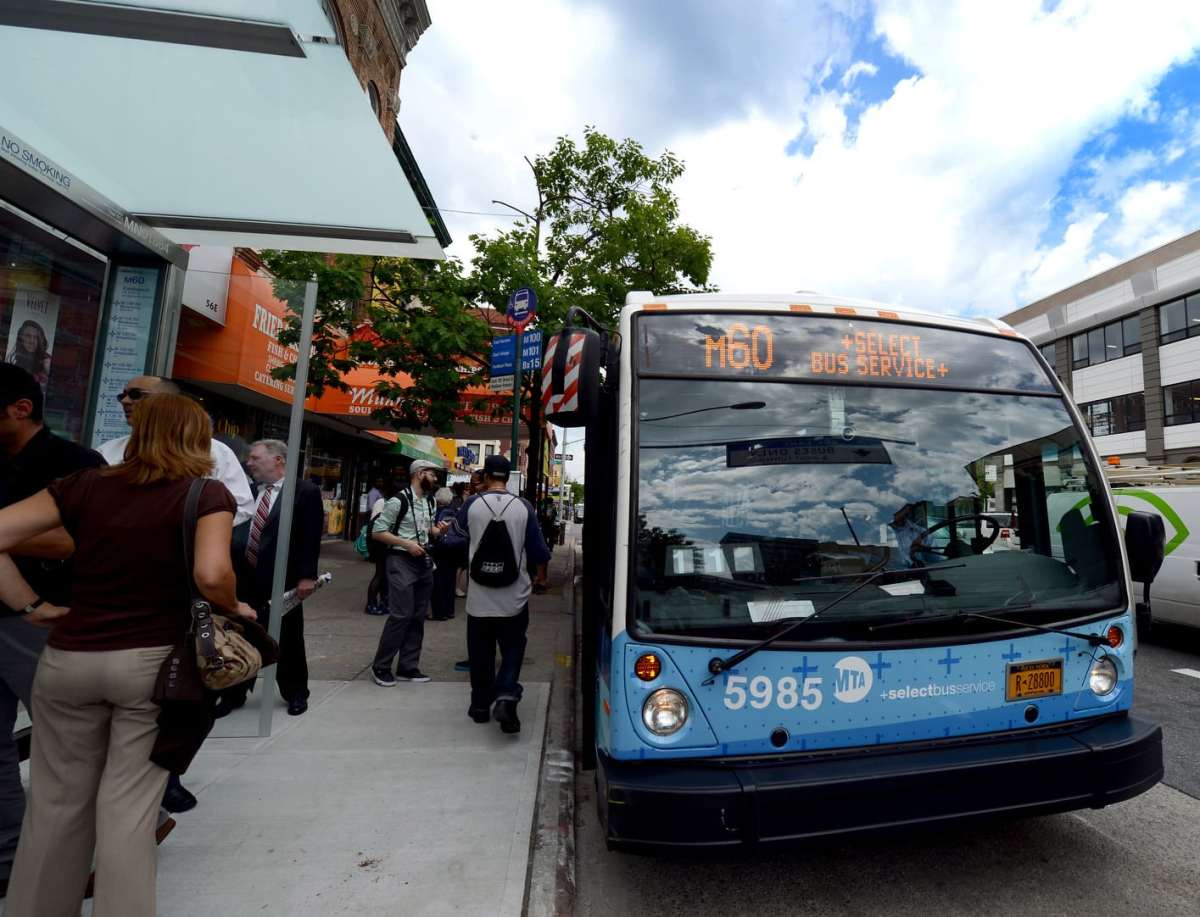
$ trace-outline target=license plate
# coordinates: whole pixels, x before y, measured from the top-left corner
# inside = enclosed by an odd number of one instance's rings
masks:
[[[1006,675],[1006,698],[1009,702],[1062,694],[1063,660],[1061,658],[1008,665]]]

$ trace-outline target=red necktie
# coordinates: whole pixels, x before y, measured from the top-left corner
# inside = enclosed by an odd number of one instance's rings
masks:
[[[256,567],[262,531],[268,518],[270,510],[270,496],[273,484],[266,484],[259,500],[256,513],[253,519],[245,554],[247,562],[251,567]]]

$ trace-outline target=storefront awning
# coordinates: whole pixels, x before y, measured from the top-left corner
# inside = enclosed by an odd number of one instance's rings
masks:
[[[430,258],[445,255],[340,45],[315,42],[293,23],[302,57],[42,28],[0,27],[0,60],[4,60],[4,91],[0,93],[0,123],[175,242]],[[318,0],[304,0],[292,5],[300,18],[311,19]],[[272,2],[273,14],[285,7]]]

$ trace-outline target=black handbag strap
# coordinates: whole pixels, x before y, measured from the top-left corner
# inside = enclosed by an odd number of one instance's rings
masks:
[[[198,521],[198,504],[206,484],[206,479],[198,478],[191,483],[186,499],[183,517],[183,537],[185,572],[188,587],[192,624],[190,632],[196,636],[198,654],[214,669],[222,668],[225,660],[217,650],[214,640],[214,623],[211,605],[199,594],[194,581],[194,554],[195,534]]]
[[[190,601],[194,602],[200,598],[194,579],[194,551],[195,535],[198,519],[198,505],[206,483],[206,479],[199,478],[192,481],[186,498],[183,516],[182,529],[184,553],[185,573]]]

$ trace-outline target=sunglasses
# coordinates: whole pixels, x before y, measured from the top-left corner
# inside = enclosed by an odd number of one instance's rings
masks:
[[[150,391],[137,388],[129,388],[120,392],[115,398],[119,402],[127,399],[132,402],[136,402],[152,394]]]

